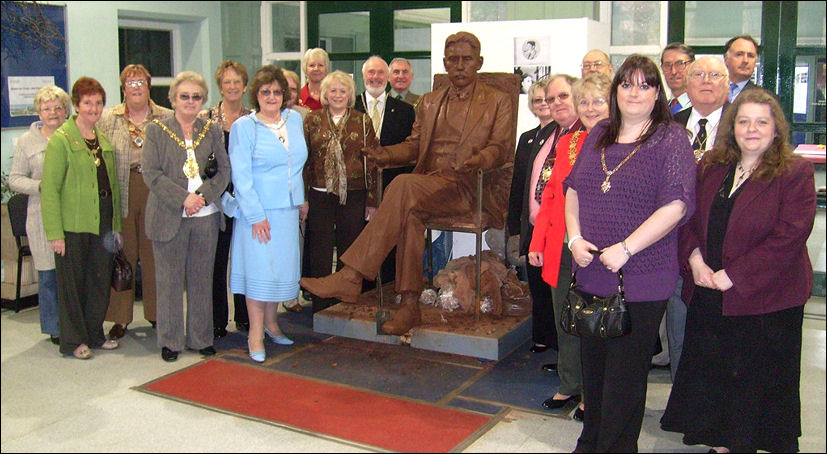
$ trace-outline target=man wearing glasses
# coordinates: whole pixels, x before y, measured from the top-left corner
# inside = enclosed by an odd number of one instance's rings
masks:
[[[718,57],[704,56],[690,64],[687,73],[687,93],[692,107],[675,114],[675,121],[685,126],[695,154],[696,163],[700,161],[704,153],[712,148],[723,110],[728,106],[729,78],[727,67]],[[673,381],[679,364],[684,336],[687,310],[686,305],[681,298],[682,281],[679,277],[676,292],[668,299],[666,315],[666,330],[668,338],[668,357]]]
[[[671,91],[672,97],[669,103],[670,110],[673,115],[691,106],[691,101],[686,93],[687,89],[687,75],[689,64],[695,60],[695,52],[691,47],[685,44],[677,42],[673,42],[668,44],[664,49],[661,56],[661,66],[666,83]]]
[[[609,57],[605,52],[597,49],[591,50],[583,57],[581,65],[581,77],[584,77],[592,73],[603,73],[612,79],[614,74],[614,67],[611,65]]]

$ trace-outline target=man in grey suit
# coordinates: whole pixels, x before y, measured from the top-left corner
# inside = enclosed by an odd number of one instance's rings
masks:
[[[410,92],[409,88],[412,83],[414,75],[410,62],[404,58],[399,57],[392,60],[390,64],[390,80],[391,88],[389,96],[406,102],[415,107],[422,96]]]

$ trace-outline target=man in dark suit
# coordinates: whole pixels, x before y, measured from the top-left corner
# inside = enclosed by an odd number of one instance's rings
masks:
[[[396,246],[398,250],[395,290],[402,295],[401,307],[381,327],[384,334],[401,335],[421,323],[419,297],[423,289],[424,220],[432,216],[451,216],[470,213],[475,199],[475,176],[477,171],[493,169],[513,161],[513,103],[507,94],[478,80],[478,73],[483,63],[478,38],[469,32],[459,32],[446,38],[443,62],[450,81],[450,86],[424,94],[417,108],[418,113],[411,135],[402,143],[366,151],[369,158],[381,167],[399,163],[416,162],[414,172],[397,177],[385,192],[383,201],[361,234],[341,257],[346,266],[336,273],[321,279],[302,278],[300,284],[314,294],[324,297],[335,297],[346,302],[357,302],[364,279],[376,276],[387,254]],[[483,207],[495,225],[503,220],[494,200],[483,200]]]
[[[749,35],[741,35],[731,38],[725,45],[724,59],[729,75],[729,102],[733,102],[738,95],[746,89],[751,89],[757,87],[751,80],[758,58],[758,46],[755,40]]]
[[[723,111],[728,105],[727,99],[729,78],[727,72],[727,68],[718,57],[706,56],[698,59],[691,64],[687,72],[687,91],[692,107],[675,114],[675,121],[685,126],[693,147],[696,162],[700,161],[704,153],[712,148]],[[668,362],[673,380],[677,370],[682,350],[687,312],[687,307],[681,298],[683,280],[679,278],[675,294],[669,299],[665,316],[665,330],[669,344],[665,343],[661,332],[661,341],[665,355],[657,355],[653,360],[654,365],[664,365]],[[658,356],[668,356],[668,358],[658,358]]]
[[[365,91],[357,96],[354,108],[359,111],[368,114],[371,118],[381,146],[388,146],[397,144],[402,142],[410,135],[415,118],[415,112],[413,106],[403,101],[389,96],[385,91],[388,82],[389,74],[388,64],[380,57],[372,56],[365,61],[362,68],[363,79],[365,86]],[[395,177],[404,173],[410,173],[413,169],[413,164],[400,167],[385,169],[382,173],[382,182],[383,188],[387,188]],[[382,282],[388,282],[394,279],[395,273],[395,248],[383,263],[381,272]]]

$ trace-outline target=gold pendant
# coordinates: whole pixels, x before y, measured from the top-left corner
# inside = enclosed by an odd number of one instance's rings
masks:
[[[140,136],[136,136],[133,141],[138,148],[142,148],[143,142],[144,144],[144,139]]]
[[[549,180],[552,173],[552,168],[548,167],[543,169],[541,175],[541,179],[546,182]]]
[[[94,162],[97,168],[98,167],[99,167],[101,162],[100,158],[96,156],[95,155]]]
[[[193,157],[188,157],[184,164],[183,169],[185,176],[189,179],[195,178],[198,175],[199,169],[197,162]]]
[[[601,189],[603,193],[607,193],[611,188],[611,185],[608,179],[608,177],[601,185]]]

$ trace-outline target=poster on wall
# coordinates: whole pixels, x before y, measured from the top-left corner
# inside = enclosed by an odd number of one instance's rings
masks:
[[[48,84],[55,84],[68,92],[65,22],[65,6],[48,5],[32,2],[20,2],[2,1],[2,19],[3,37],[0,43],[2,68],[2,105],[0,109],[1,127],[27,127],[38,118],[32,104],[34,95],[39,88]]]
[[[514,73],[520,75],[522,80],[521,85],[521,93],[526,94],[533,83],[549,75],[551,70],[551,41],[550,36],[531,36],[527,37],[514,37]]]

